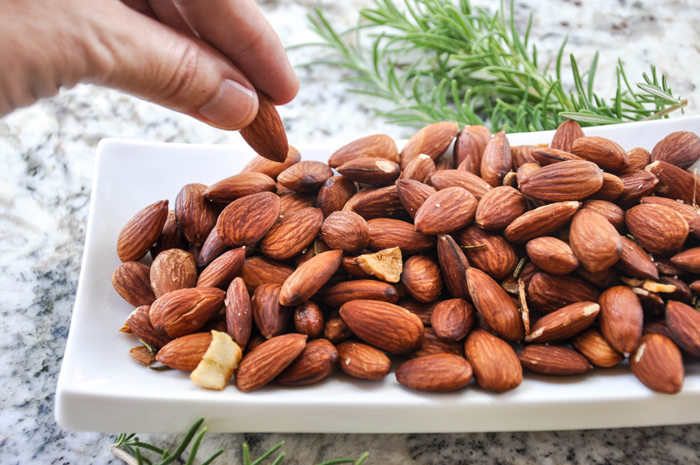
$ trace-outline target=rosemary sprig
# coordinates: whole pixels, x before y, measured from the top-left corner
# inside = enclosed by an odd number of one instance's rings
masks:
[[[617,68],[618,87],[615,96],[607,101],[593,92],[598,58],[596,54],[589,70],[582,73],[574,56],[570,55],[575,92],[566,93],[562,85],[561,71],[566,39],[559,50],[553,75],[549,73],[550,63],[540,67],[536,45],[530,44],[531,14],[524,36],[516,30],[512,1],[508,20],[502,10],[492,14],[481,8],[473,8],[468,0],[405,0],[402,9],[391,0],[375,0],[374,8],[361,9],[359,26],[341,33],[337,32],[318,7],[309,18],[312,28],[324,41],[320,43],[298,45],[329,47],[337,52],[338,59],[308,63],[342,66],[356,72],[349,80],[358,86],[350,90],[390,101],[396,109],[376,112],[394,123],[415,126],[441,121],[455,121],[465,124],[490,124],[495,132],[506,126],[509,133],[554,129],[565,119],[572,119],[585,126],[661,118],[688,104],[673,95],[664,75],[659,81],[654,65],[635,90],[630,85],[620,59]],[[371,47],[361,46],[371,40]]]
[[[201,442],[207,430],[206,427],[197,432],[204,421],[202,417],[190,429],[177,449],[171,454],[167,451],[147,443],[140,442],[138,437],[134,434],[120,434],[117,439],[109,448],[112,454],[129,465],[167,465],[176,460],[182,461],[180,457],[194,437],[193,445],[184,465],[193,465]],[[284,445],[284,440],[255,460],[251,460],[249,447],[247,443],[242,443],[242,448],[244,465],[260,465]],[[317,465],[328,465],[345,464],[362,465],[369,455],[366,451],[358,459],[348,458],[334,459]],[[141,449],[150,451],[160,456],[160,461],[155,464],[147,458],[141,455]],[[209,465],[225,450],[221,448],[199,465]],[[286,453],[280,453],[270,465],[279,465],[285,457]]]

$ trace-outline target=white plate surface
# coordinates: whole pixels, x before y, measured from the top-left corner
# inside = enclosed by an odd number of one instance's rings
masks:
[[[474,382],[456,393],[434,394],[413,392],[399,385],[392,373],[381,382],[361,382],[338,372],[318,385],[291,389],[275,385],[245,395],[231,385],[219,393],[194,387],[185,372],[152,372],[131,360],[127,351],[138,342],[118,331],[133,308],[113,290],[110,277],[119,263],[115,245],[120,228],[141,208],[158,200],[169,199],[172,205],[182,185],[197,182],[209,185],[240,170],[254,154],[249,150],[235,150],[228,146],[168,144],[108,139],[99,144],[82,268],[70,331],[57,389],[55,419],[65,429],[79,431],[123,432],[128,431],[172,433],[185,431],[198,417],[205,417],[210,431],[227,432],[343,432],[347,433],[454,432],[578,429],[690,423],[700,421],[700,364],[689,364],[682,393],[672,396],[651,392],[630,373],[627,365],[607,370],[599,369],[582,376],[559,378],[527,374],[522,385],[512,392],[498,395],[479,389]],[[585,129],[585,134],[609,137],[628,149],[641,146],[651,150],[660,139],[674,131],[685,130],[700,134],[700,117],[683,118]],[[296,145],[306,160],[326,161],[337,146]],[[508,135],[511,145],[550,142],[553,132]]]

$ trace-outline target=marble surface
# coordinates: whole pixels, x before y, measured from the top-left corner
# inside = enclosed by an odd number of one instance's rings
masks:
[[[121,463],[107,451],[114,435],[66,432],[56,425],[53,416],[54,391],[65,345],[79,274],[90,195],[96,145],[104,136],[175,142],[243,144],[238,134],[220,131],[118,92],[81,85],[0,120],[0,316],[0,463]],[[489,464],[496,463],[591,464],[618,463],[623,464],[700,463],[700,425],[608,430],[480,434],[360,435],[311,434],[216,434],[205,437],[203,454],[223,447],[228,451],[214,463],[241,463],[240,444],[250,442],[254,456],[284,439],[287,464],[310,464],[337,457],[356,456],[366,450],[370,452],[369,464]],[[624,58],[630,78],[636,81],[652,62],[669,75],[672,89],[690,101],[686,114],[699,114],[700,90],[695,84],[700,63],[700,9],[690,0],[544,0],[517,0],[518,24],[523,25],[530,11],[535,13],[533,37],[540,45],[540,55],[553,56],[565,34],[571,36],[567,50],[587,64],[597,49],[601,51],[597,81],[601,94],[610,94],[614,85],[614,65],[618,55]],[[383,132],[395,137],[411,135],[407,129],[384,124],[373,116],[372,99],[347,93],[341,80],[347,72],[324,68],[298,68],[302,88],[296,100],[280,110],[291,141],[344,143],[370,133]],[[315,0],[266,0],[259,3],[286,45],[315,40],[303,17],[319,3]],[[321,2],[334,24],[352,26],[358,9],[368,1]],[[179,437],[143,434],[142,439],[172,450]],[[297,64],[319,56],[319,51],[303,50],[290,53]],[[497,2],[483,0],[475,3],[493,8]]]

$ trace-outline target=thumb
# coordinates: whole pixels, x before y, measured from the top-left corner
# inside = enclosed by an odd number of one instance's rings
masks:
[[[97,13],[99,36],[98,45],[92,48],[92,71],[88,81],[121,90],[168,108],[188,115],[218,128],[232,130],[243,128],[251,122],[257,113],[258,105],[257,96],[253,86],[241,71],[219,52],[203,41],[181,33],[115,2],[104,5],[112,11]]]

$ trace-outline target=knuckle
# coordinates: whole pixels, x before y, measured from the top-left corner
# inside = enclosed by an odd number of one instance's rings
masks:
[[[168,78],[165,79],[162,89],[157,94],[155,99],[158,103],[171,104],[176,104],[184,100],[188,102],[201,86],[202,79],[200,66],[202,59],[201,53],[195,45],[187,45],[181,52],[179,61]]]

